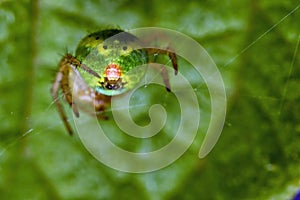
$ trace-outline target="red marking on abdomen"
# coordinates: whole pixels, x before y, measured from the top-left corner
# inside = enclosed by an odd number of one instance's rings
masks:
[[[108,80],[118,80],[121,76],[122,75],[121,70],[118,65],[113,63],[114,64],[109,64],[106,69],[105,72],[105,74]]]

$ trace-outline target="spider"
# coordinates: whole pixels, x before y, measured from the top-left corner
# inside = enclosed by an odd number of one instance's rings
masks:
[[[142,48],[140,39],[132,34],[118,29],[109,29],[92,33],[83,38],[77,47],[76,51],[74,56],[68,53],[60,60],[57,73],[51,89],[51,94],[58,110],[60,116],[69,134],[72,135],[73,131],[68,121],[62,105],[59,99],[59,93],[61,89],[66,101],[72,109],[76,117],[79,117],[79,109],[89,112],[93,109],[99,119],[108,119],[103,113],[110,104],[112,96],[119,95],[133,88],[141,79],[145,73],[145,70],[140,70],[139,65],[150,63],[149,59],[150,55],[167,55],[172,63],[176,75],[178,70],[176,54],[169,50],[150,48]],[[170,92],[170,85],[167,70],[162,67],[161,72],[166,89]]]

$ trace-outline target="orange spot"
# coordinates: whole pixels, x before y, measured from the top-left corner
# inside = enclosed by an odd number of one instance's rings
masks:
[[[111,81],[117,81],[121,76],[121,70],[118,65],[113,63],[114,64],[109,64],[106,69],[105,72],[105,74],[108,80]]]

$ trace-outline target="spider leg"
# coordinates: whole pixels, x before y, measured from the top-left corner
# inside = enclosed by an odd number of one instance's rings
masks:
[[[147,50],[148,54],[152,54],[157,55],[161,54],[168,55],[170,59],[171,60],[175,75],[179,74],[178,73],[178,69],[177,58],[176,54],[172,51],[168,50],[168,48],[166,49],[160,49],[152,48],[148,48]],[[161,70],[161,74],[163,78],[164,83],[167,91],[170,92],[171,90],[169,79],[168,73],[166,69],[167,68],[162,67]]]
[[[67,119],[67,117],[63,109],[63,107],[58,96],[58,93],[61,86],[61,82],[63,77],[63,73],[60,71],[59,71],[56,76],[55,80],[52,86],[51,91],[52,98],[53,98],[57,108],[60,116],[69,134],[72,135],[73,133],[72,129]]]
[[[68,78],[71,69],[71,65],[76,65],[74,66],[80,65],[80,63],[76,58],[69,54],[66,54],[62,59],[59,64],[59,69],[54,82],[51,89],[51,93],[52,97],[54,100],[59,113],[62,120],[66,128],[70,135],[74,134],[73,133],[72,129],[68,121],[62,105],[60,101],[59,100],[58,93],[61,88],[63,92],[66,100],[72,108],[73,111],[76,117],[79,117],[79,114],[77,106],[75,104],[72,99],[72,94],[71,96]]]
[[[60,70],[63,74],[63,77],[61,81],[61,87],[65,96],[66,101],[68,102],[74,113],[76,117],[79,117],[79,112],[77,107],[72,98],[72,95],[69,83],[69,76],[71,69],[72,71],[71,65],[76,66],[80,66],[80,62],[74,57],[70,54],[66,54],[62,59],[59,65],[59,72]]]
[[[171,88],[170,84],[169,77],[167,69],[163,66],[162,66],[161,70],[161,74],[163,78],[164,83],[167,91],[170,92],[171,92]]]
[[[107,106],[111,104],[111,96],[107,96],[102,94],[100,94],[96,92],[94,98],[93,97],[93,102],[96,113],[96,115],[98,119],[106,120],[109,118],[102,112],[104,112]]]
[[[177,57],[175,53],[171,51],[167,51],[166,49],[166,53],[169,57],[172,63],[172,67],[173,65],[175,75],[179,74],[178,73],[178,70]]]

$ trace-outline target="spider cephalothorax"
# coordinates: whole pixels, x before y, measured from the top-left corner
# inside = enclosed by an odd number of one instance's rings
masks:
[[[166,50],[150,48],[143,48],[140,39],[129,33],[116,29],[109,29],[90,34],[82,39],[76,50],[75,56],[67,54],[61,59],[56,77],[52,87],[51,93],[53,97],[61,117],[69,133],[72,134],[72,130],[63,109],[58,97],[59,90],[61,89],[64,95],[66,100],[72,108],[75,115],[79,118],[79,110],[83,109],[89,112],[92,110],[96,111],[97,117],[104,118],[103,112],[106,107],[110,105],[111,96],[119,95],[132,89],[137,85],[145,73],[144,68],[136,67],[149,63],[149,54],[165,54],[169,56],[171,60],[176,74],[177,72],[177,61],[176,56],[173,52]],[[166,70],[162,69],[162,74],[166,88],[170,91],[169,79]],[[92,109],[87,109],[89,107]]]
[[[122,79],[122,71],[120,67],[115,63],[112,63],[108,65],[105,70],[105,74],[102,79],[98,82],[100,83],[102,88],[110,90],[115,90],[122,89],[125,85],[126,84]]]

